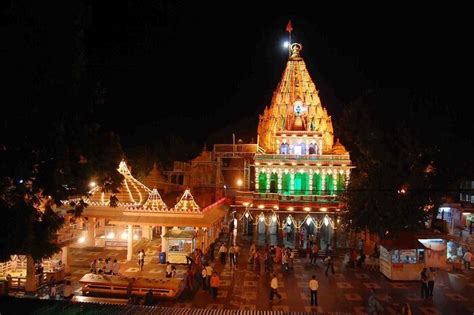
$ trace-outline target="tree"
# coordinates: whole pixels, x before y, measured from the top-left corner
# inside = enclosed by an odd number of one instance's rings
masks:
[[[348,208],[344,216],[345,221],[357,230],[368,230],[383,236],[387,231],[414,230],[423,228],[433,209],[440,203],[443,192],[436,187],[439,175],[435,148],[427,144],[419,135],[417,114],[410,112],[409,104],[413,103],[408,91],[392,90],[384,90],[369,93],[346,107],[337,126],[338,132],[351,153],[351,157],[355,165],[347,191],[344,197]]]
[[[11,255],[31,255],[35,261],[50,257],[61,249],[54,243],[54,236],[63,224],[63,218],[59,217],[52,209],[53,202],[52,199],[43,198],[36,195],[30,195],[29,190],[22,187],[11,187],[8,194],[0,199],[0,212],[3,218],[0,221],[0,261],[5,261],[9,259]]]

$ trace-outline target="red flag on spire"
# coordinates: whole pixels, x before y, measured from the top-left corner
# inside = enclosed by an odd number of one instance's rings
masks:
[[[293,29],[292,26],[291,21],[290,19],[287,25],[286,30],[286,31],[290,33],[291,33]]]

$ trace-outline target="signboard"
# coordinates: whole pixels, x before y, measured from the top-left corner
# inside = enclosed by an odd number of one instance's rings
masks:
[[[105,247],[127,247],[127,241],[116,241],[113,240],[109,241],[105,241]]]

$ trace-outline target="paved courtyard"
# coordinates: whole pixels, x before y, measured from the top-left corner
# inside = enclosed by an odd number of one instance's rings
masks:
[[[253,271],[253,267],[247,264],[247,256],[250,242],[242,242],[242,253],[237,270],[232,271],[229,265],[222,266],[216,259],[214,269],[220,273],[221,283],[217,300],[213,301],[209,293],[202,290],[196,290],[192,296],[185,294],[176,302],[164,301],[159,305],[167,306],[200,308],[297,311],[318,312],[341,312],[355,314],[367,314],[367,300],[370,288],[376,288],[378,298],[385,308],[384,314],[398,314],[402,304],[408,302],[411,306],[414,314],[474,314],[474,270],[467,272],[458,271],[452,272],[440,271],[437,275],[433,299],[425,300],[420,299],[420,284],[416,282],[391,282],[377,271],[346,268],[342,267],[342,258],[335,261],[335,275],[325,276],[323,263],[319,261],[317,267],[307,265],[304,259],[296,257],[293,272],[287,275],[281,273],[279,266],[275,265],[274,269],[278,274],[280,288],[279,292],[283,298],[280,302],[269,304],[269,288],[270,276],[262,271],[259,276]],[[146,247],[145,271],[138,271],[135,257],[130,263],[125,261],[126,251],[108,250],[91,248],[71,249],[70,253],[71,275],[76,294],[82,294],[78,281],[89,269],[88,265],[93,258],[110,257],[121,262],[121,273],[129,276],[152,277],[163,277],[165,266],[158,264],[159,242],[141,242],[135,246],[135,253],[140,247]],[[315,308],[310,307],[308,281],[314,273],[319,283],[318,298],[319,306]],[[186,266],[178,266],[178,277],[184,277]]]

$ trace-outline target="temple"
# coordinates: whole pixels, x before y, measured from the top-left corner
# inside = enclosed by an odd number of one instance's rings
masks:
[[[294,42],[291,46],[291,53],[280,82],[273,94],[270,106],[265,107],[264,113],[260,117],[258,128],[258,146],[252,167],[253,183],[250,187],[253,191],[241,191],[236,194],[236,206],[245,206],[245,215],[241,218],[244,222],[244,230],[248,229],[246,221],[251,221],[257,228],[259,234],[276,233],[278,227],[290,233],[300,231],[303,226],[306,233],[316,234],[322,246],[335,242],[331,235],[337,227],[338,215],[343,207],[340,198],[348,183],[352,166],[349,153],[337,138],[335,142],[331,117],[321,103],[316,86],[312,80],[301,55],[302,45]],[[326,227],[331,230],[321,236],[318,232]]]

